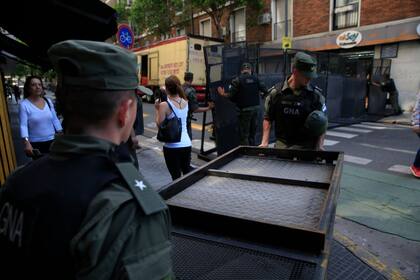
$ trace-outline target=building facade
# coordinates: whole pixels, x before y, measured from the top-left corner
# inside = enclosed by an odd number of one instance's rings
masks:
[[[188,34],[201,35],[207,37],[221,38],[228,42],[238,42],[242,41],[255,42],[280,47],[284,36],[290,37],[292,41],[292,48],[335,53],[345,56],[354,60],[356,69],[352,70],[354,75],[364,76],[381,81],[385,73],[389,73],[394,80],[400,93],[400,102],[404,110],[410,110],[414,104],[416,95],[420,88],[420,30],[420,0],[385,0],[381,1],[373,0],[263,0],[264,4],[262,10],[257,12],[248,7],[237,7],[233,8],[227,4],[223,7],[224,11],[221,21],[222,29],[220,35],[212,18],[204,12],[195,12],[191,20],[174,27],[165,34],[160,36],[149,34],[140,35],[136,46],[143,46],[173,37]],[[118,0],[108,0],[112,2]]]

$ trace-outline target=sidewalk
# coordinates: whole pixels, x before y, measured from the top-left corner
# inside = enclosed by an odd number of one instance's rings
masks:
[[[382,123],[392,124],[407,125],[411,126],[411,119],[412,113],[410,112],[405,112],[398,116],[393,116],[385,117],[377,121],[377,122]]]

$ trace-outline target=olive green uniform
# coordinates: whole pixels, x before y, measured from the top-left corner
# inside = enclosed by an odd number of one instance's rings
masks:
[[[306,119],[311,112],[318,110],[326,113],[325,99],[321,93],[320,88],[309,86],[296,90],[290,89],[287,78],[283,84],[278,84],[269,90],[269,94],[265,101],[265,108],[264,119],[275,123],[276,144],[276,148],[280,148],[315,149],[318,139],[309,135],[304,126]]]
[[[240,145],[255,145],[255,137],[258,118],[258,114],[260,110],[260,92],[266,95],[267,90],[264,84],[259,79],[252,75],[245,73],[232,80],[231,84],[227,93],[227,97],[237,105],[239,110],[239,117],[238,117],[240,133]]]

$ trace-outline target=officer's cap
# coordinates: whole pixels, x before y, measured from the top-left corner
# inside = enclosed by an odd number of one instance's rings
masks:
[[[134,54],[118,46],[107,43],[101,42],[77,40],[69,40],[54,44],[48,51],[49,56],[55,69],[58,74],[59,84],[64,87],[69,86],[103,90],[127,90],[136,89],[138,85],[137,66],[137,60]]]
[[[193,73],[191,72],[185,72],[184,75],[184,80],[193,80]]]
[[[310,55],[303,52],[297,52],[294,58],[294,67],[305,75],[306,77],[311,78],[316,78],[317,76],[316,69],[317,63],[316,59],[311,56]]]
[[[241,71],[244,70],[251,70],[252,68],[251,64],[247,62],[246,62],[244,63],[243,63],[241,67]]]

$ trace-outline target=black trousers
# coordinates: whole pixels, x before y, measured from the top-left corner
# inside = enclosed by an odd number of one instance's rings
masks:
[[[42,154],[49,154],[50,152],[50,147],[53,141],[54,140],[49,140],[51,141],[39,142],[31,142],[33,149],[38,149],[41,153]]]
[[[175,180],[180,177],[181,177],[181,173],[184,175],[191,171],[190,165],[191,159],[191,147],[179,148],[169,148],[163,147],[163,151],[166,165],[170,173],[173,180]]]

